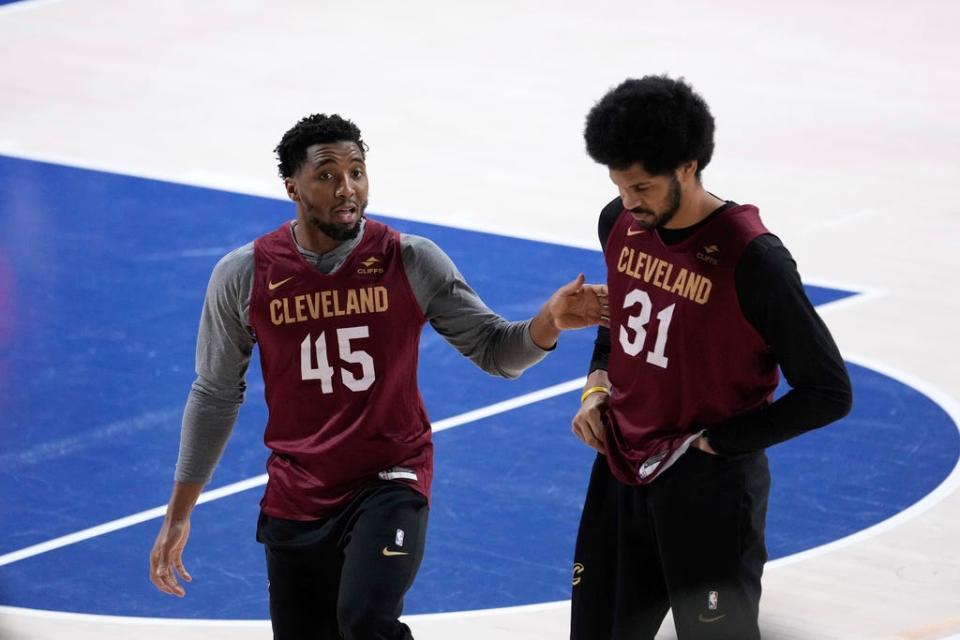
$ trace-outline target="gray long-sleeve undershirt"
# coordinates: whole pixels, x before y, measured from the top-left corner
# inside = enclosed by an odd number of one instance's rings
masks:
[[[208,482],[231,434],[245,391],[244,377],[251,358],[255,340],[248,322],[254,271],[253,246],[252,241],[224,256],[215,267],[209,282],[199,327],[196,354],[196,379],[191,388],[183,415],[179,455],[175,476],[177,482],[196,484]],[[526,368],[540,361],[548,353],[533,342],[529,329],[530,320],[511,323],[490,310],[468,284],[447,255],[433,242],[420,236],[401,234],[402,261],[412,290],[424,314],[435,330],[460,352],[489,374],[515,379]],[[337,270],[363,237],[363,231],[357,237],[322,255],[299,247],[304,257],[322,272],[328,274]]]

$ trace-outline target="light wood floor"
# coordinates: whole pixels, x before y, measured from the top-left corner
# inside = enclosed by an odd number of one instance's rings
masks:
[[[960,278],[954,270],[960,247],[960,48],[956,34],[960,5],[952,2],[762,2],[548,2],[492,0],[485,2],[327,2],[38,0],[0,7],[0,153],[282,198],[270,151],[281,133],[305,113],[337,111],[358,121],[370,146],[371,208],[384,213],[594,248],[596,212],[614,194],[604,171],[586,158],[581,137],[583,118],[595,100],[624,77],[663,72],[687,77],[710,103],[718,123],[717,149],[704,183],[721,196],[758,204],[768,225],[786,241],[808,281],[877,292],[822,312],[846,357],[906,380],[959,416],[960,368],[956,338]],[[852,539],[769,566],[761,615],[767,638],[929,640],[960,637],[960,494],[957,472],[917,507]],[[268,624],[151,623],[2,609],[0,635],[13,638],[268,638]],[[568,603],[549,603],[530,608],[410,618],[418,639],[561,638],[566,636]]]

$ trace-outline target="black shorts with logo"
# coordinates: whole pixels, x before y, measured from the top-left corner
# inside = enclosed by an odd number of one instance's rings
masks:
[[[378,481],[357,495],[349,504],[327,519],[304,522],[274,518],[261,513],[256,538],[265,545],[272,625],[275,640],[311,638],[336,640],[373,637],[399,640],[412,638],[409,628],[398,620],[402,611],[403,597],[412,584],[423,556],[428,513],[427,501],[420,493],[399,482]]]
[[[593,468],[576,544],[572,599],[571,639],[576,640],[652,640],[671,606],[679,639],[752,640],[760,637],[757,623],[763,566],[767,558],[764,531],[770,479],[766,455],[762,452],[733,457],[715,456],[692,447],[651,484],[639,486],[624,485],[611,475],[604,455],[598,455]]]

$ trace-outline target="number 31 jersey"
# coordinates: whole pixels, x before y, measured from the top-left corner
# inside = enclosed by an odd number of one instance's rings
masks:
[[[425,319],[409,283],[402,262],[399,232],[367,218],[362,240],[335,272],[325,275],[304,259],[294,241],[289,223],[254,241],[255,272],[250,307],[250,322],[259,345],[268,416],[264,439],[271,452],[267,465],[268,483],[260,506],[268,516],[304,521],[322,517],[349,500],[360,488],[379,478],[406,482],[428,498],[432,476],[432,449],[430,425],[417,384],[418,346]]]
[[[608,367],[611,389],[606,440],[608,463],[614,476],[626,484],[646,484],[668,466],[700,430],[769,403],[778,381],[777,365],[763,338],[743,316],[736,291],[735,270],[745,247],[756,237],[767,232],[755,207],[743,204],[717,213],[685,240],[667,246],[656,233],[637,226],[628,210],[621,212],[612,229],[604,250],[608,273],[611,345]]]

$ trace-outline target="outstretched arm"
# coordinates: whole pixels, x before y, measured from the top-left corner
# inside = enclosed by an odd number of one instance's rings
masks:
[[[507,320],[489,308],[466,281],[448,256],[434,242],[419,236],[402,234],[403,263],[410,284],[424,314],[433,327],[447,342],[485,371],[493,375],[509,378],[516,378],[527,368],[540,361],[553,346],[560,329],[571,328],[572,316],[586,314],[594,296],[599,296],[589,285],[576,286],[575,282],[568,285],[572,291],[562,288],[551,298],[556,304],[540,311],[533,319],[513,322]],[[553,298],[563,291],[570,294]]]

